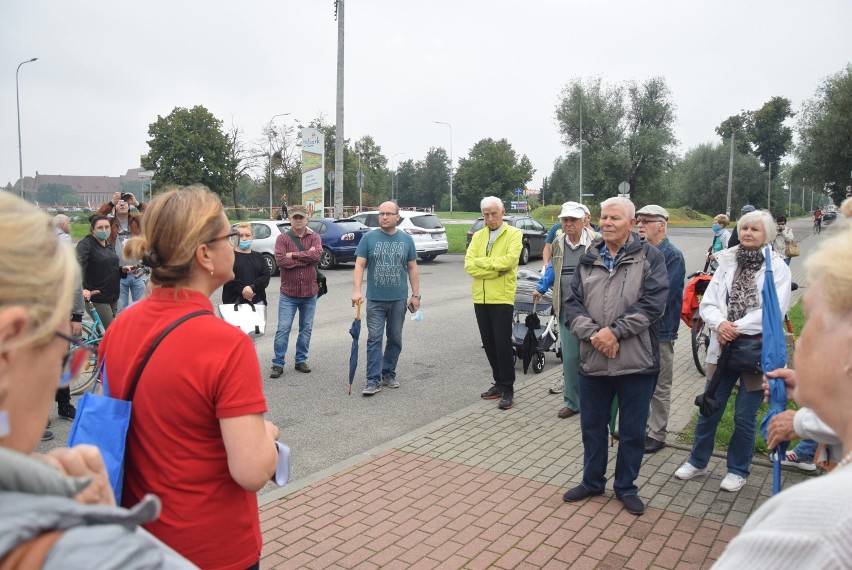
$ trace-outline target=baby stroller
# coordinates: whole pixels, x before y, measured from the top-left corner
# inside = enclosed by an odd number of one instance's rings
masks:
[[[516,292],[514,300],[513,344],[515,364],[519,358],[525,363],[524,370],[525,375],[530,362],[535,374],[543,372],[545,361],[545,353],[551,351],[556,352],[557,357],[561,359],[561,345],[558,341],[559,329],[557,318],[552,309],[552,293],[550,289],[534,303],[533,294],[541,276],[538,272],[525,269],[518,271]],[[524,342],[532,334],[532,342]]]

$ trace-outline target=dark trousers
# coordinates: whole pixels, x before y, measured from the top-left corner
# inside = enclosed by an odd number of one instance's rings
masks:
[[[71,400],[70,387],[66,387],[57,389],[55,396],[55,402],[61,406],[65,404],[70,404]]]
[[[512,330],[513,305],[499,304],[473,304],[483,346],[492,371],[492,375],[496,386],[506,397],[513,397],[513,386],[515,379],[515,373],[513,355]]]
[[[646,428],[651,398],[654,391],[656,375],[633,374],[621,376],[589,376],[579,372],[580,399],[582,406],[580,417],[582,438],[584,447],[584,469],[582,485],[589,490],[600,493],[604,490],[608,457],[608,431],[613,397],[618,395],[619,435],[613,488],[617,497],[639,493],[634,482],[639,473],[644,453]]]

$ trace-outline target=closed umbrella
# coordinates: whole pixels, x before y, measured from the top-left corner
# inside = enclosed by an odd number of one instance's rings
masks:
[[[525,323],[527,330],[521,349],[524,375],[526,374],[532,359],[538,351],[538,339],[536,335],[536,331],[541,325],[538,315],[535,310],[525,318]]]
[[[765,251],[766,267],[762,292],[762,367],[764,375],[773,370],[784,367],[787,361],[787,352],[785,335],[783,325],[783,317],[774,281],[774,276],[771,264],[771,252],[768,246]],[[769,409],[762,422],[760,428],[762,435],[766,440],[768,427],[772,417],[786,410],[787,402],[787,396],[783,378],[771,378],[767,376],[770,391],[769,404]],[[780,479],[781,467],[781,460],[786,452],[788,442],[782,442],[773,450],[773,494],[780,492],[781,483]]]
[[[358,361],[359,339],[361,331],[361,321],[360,317],[361,305],[361,301],[358,300],[357,305],[356,316],[349,330],[349,334],[353,337],[350,355],[349,370],[349,395],[351,395],[354,377],[357,367]],[[353,306],[356,304],[353,301]]]

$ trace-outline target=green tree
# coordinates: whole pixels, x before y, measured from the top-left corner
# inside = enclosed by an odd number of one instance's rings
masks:
[[[628,88],[628,105],[626,146],[630,163],[630,168],[627,180],[630,185],[630,194],[633,199],[642,198],[644,203],[659,201],[662,195],[659,182],[663,173],[672,163],[674,156],[674,147],[677,143],[673,128],[676,119],[675,108],[670,90],[662,77],[654,77],[641,84],[632,82]],[[642,191],[636,192],[639,187]]]
[[[726,143],[730,143],[731,135],[734,134],[734,140],[735,150],[742,154],[747,154],[752,153],[750,127],[752,121],[751,112],[743,111],[740,114],[732,115],[715,128],[715,132],[722,138],[722,142]]]
[[[505,200],[510,199],[515,188],[523,188],[532,177],[534,170],[526,155],[519,157],[506,139],[495,140],[487,138],[477,142],[468,153],[468,157],[460,159],[456,177],[458,199],[464,209],[478,211],[481,198],[491,195],[499,197]]]
[[[850,185],[850,177],[852,150],[852,72],[852,65],[847,65],[845,69],[823,80],[817,89],[814,97],[805,104],[797,125],[800,141],[797,151],[801,166],[801,174],[797,179],[805,177],[809,180],[817,182],[821,187],[824,182],[831,183],[831,196],[838,205],[845,197],[845,186]]]
[[[72,187],[65,184],[50,183],[48,184],[42,184],[37,187],[36,198],[39,203],[46,206],[78,205],[82,204],[82,199]]]
[[[158,116],[157,120],[149,125],[148,154],[142,157],[142,168],[155,171],[153,182],[154,191],[168,184],[187,185],[200,182],[221,196],[230,195],[236,178],[235,171],[237,164],[231,155],[227,137],[222,130],[222,122],[201,105],[189,109],[177,107],[166,117]]]
[[[439,207],[445,197],[449,201],[449,186],[450,164],[449,158],[445,149],[440,147],[430,147],[423,161],[418,162],[417,199],[414,205],[425,208],[434,206]]]
[[[789,98],[775,96],[758,110],[753,113],[750,128],[751,141],[754,146],[754,152],[760,159],[766,170],[770,164],[779,162],[792,148],[792,129],[784,125],[785,120],[794,116]]]

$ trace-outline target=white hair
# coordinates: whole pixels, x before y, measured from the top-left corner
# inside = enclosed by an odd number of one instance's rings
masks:
[[[762,223],[765,232],[764,245],[770,244],[775,238],[777,234],[776,224],[771,214],[765,210],[756,210],[745,214],[737,221],[737,229],[739,233],[746,224]]]
[[[617,206],[623,208],[625,214],[629,219],[633,219],[635,216],[635,205],[630,199],[621,197],[612,197],[605,200],[601,203],[601,213],[606,207]]]
[[[499,207],[503,208],[505,207],[503,202],[500,198],[493,196],[487,196],[482,199],[480,205],[480,210],[486,209],[489,205],[494,204],[498,205]]]

